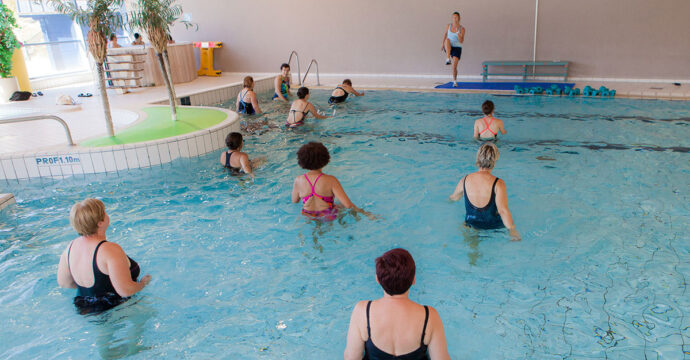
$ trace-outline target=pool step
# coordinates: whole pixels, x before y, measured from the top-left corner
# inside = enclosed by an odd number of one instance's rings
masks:
[[[4,209],[6,207],[15,203],[16,203],[15,199],[13,195],[14,194],[7,193],[3,193],[1,194],[0,195],[0,210]]]

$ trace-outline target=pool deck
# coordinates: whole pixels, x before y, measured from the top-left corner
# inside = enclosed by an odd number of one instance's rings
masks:
[[[6,207],[15,203],[16,202],[14,197],[13,194],[7,193],[0,193],[0,210],[4,209]]]
[[[23,113],[46,113],[58,115],[66,121],[72,133],[75,143],[106,135],[105,123],[102,119],[102,110],[97,88],[94,83],[82,83],[64,87],[43,89],[44,96],[32,98],[25,102],[18,102],[0,106],[0,118]],[[66,141],[63,130],[56,122],[46,120],[23,123],[3,124],[0,133],[0,155],[33,151],[58,150],[65,147]],[[431,75],[427,76],[397,75],[393,76],[367,75],[321,75],[320,80],[321,86],[316,86],[316,77],[310,74],[306,82],[307,86],[327,89],[335,86],[347,76],[351,79],[358,90],[371,90],[388,89],[408,91],[413,90],[443,92],[478,93],[487,92],[480,90],[458,90],[434,89],[435,86],[447,82],[451,77]],[[134,125],[144,117],[142,108],[149,105],[168,101],[165,87],[136,88],[127,94],[118,94],[112,90],[108,90],[115,131]],[[576,81],[576,86],[581,88],[587,85],[597,88],[602,85],[618,90],[616,97],[624,97],[673,100],[690,100],[690,83],[683,83],[680,87],[670,83],[638,83],[628,82]],[[246,74],[230,73],[223,73],[221,77],[200,77],[192,82],[176,85],[176,94],[181,97],[239,84]],[[55,99],[61,95],[70,95],[78,102],[79,106],[67,106],[55,105]],[[210,97],[200,98],[198,105],[211,105],[214,101]],[[276,75],[260,73],[252,75],[256,80]],[[80,98],[76,95],[83,92],[93,93],[93,97]],[[461,81],[478,81],[474,78],[462,78]],[[512,93],[512,91],[490,91],[496,93]],[[297,74],[293,73],[295,81]]]

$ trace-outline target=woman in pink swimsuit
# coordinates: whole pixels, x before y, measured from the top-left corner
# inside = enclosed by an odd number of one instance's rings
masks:
[[[498,131],[505,136],[506,132],[503,121],[494,117],[494,103],[488,99],[482,105],[482,110],[485,115],[486,116],[475,121],[474,128],[474,138],[482,141],[497,140]]]
[[[322,169],[328,164],[330,157],[328,150],[322,143],[316,142],[310,142],[301,147],[297,152],[298,162],[300,166],[309,171],[303,175],[298,176],[294,181],[292,193],[292,202],[297,203],[301,198],[303,203],[302,214],[312,218],[316,218],[328,220],[333,220],[337,218],[338,208],[335,204],[336,197],[341,202],[344,207],[366,215],[372,219],[376,219],[373,215],[355,206],[350,200],[336,177],[322,173]]]

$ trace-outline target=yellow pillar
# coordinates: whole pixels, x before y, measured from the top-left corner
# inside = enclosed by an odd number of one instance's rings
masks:
[[[10,74],[16,78],[18,82],[19,86],[22,91],[32,91],[29,80],[28,73],[22,50],[17,48],[13,54],[12,61],[12,70]],[[8,8],[14,12],[15,18],[18,18],[16,0],[11,0],[3,2],[8,6]]]
[[[16,49],[13,55],[12,60],[12,67],[11,76],[16,77],[21,91],[25,91],[32,92],[27,69],[22,50],[20,49]]]

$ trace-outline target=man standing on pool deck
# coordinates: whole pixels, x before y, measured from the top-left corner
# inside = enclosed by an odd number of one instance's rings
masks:
[[[446,60],[446,65],[450,65],[452,60],[453,74],[453,87],[457,87],[457,76],[458,72],[457,68],[462,52],[462,43],[464,42],[465,28],[460,25],[460,16],[459,12],[454,12],[452,16],[453,18],[453,23],[449,24],[444,34],[442,49],[449,56]]]

